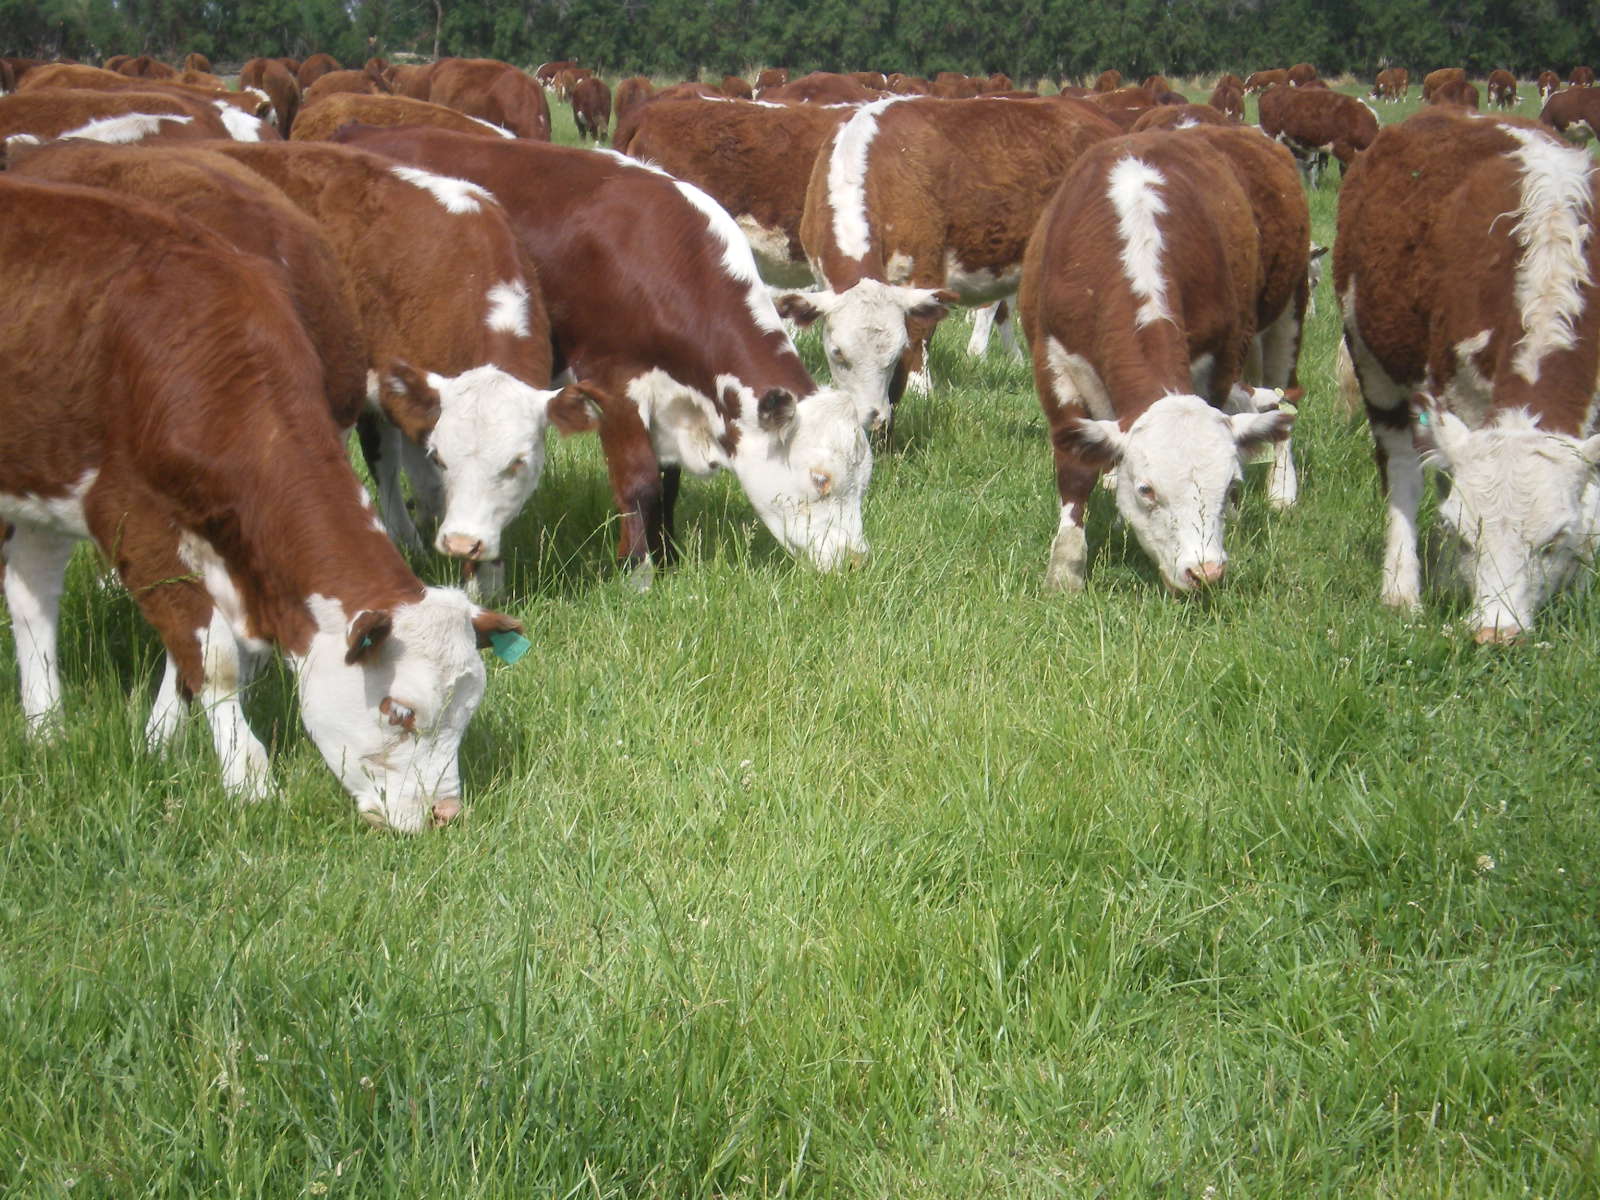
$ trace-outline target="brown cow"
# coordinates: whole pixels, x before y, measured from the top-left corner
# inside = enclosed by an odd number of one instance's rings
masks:
[[[1561,86],[1560,79],[1556,72],[1547,69],[1540,72],[1537,82],[1541,103],[1548,100]]]
[[[649,79],[643,76],[626,77],[618,83],[613,96],[613,113],[619,128],[630,113],[640,104],[651,97],[654,89]]]
[[[512,137],[510,131],[444,106],[394,95],[365,95],[346,93],[330,95],[306,110],[296,122],[291,141],[329,141],[341,126],[354,123],[378,126],[421,125],[491,136]]]
[[[924,78],[896,73],[888,76],[886,80],[888,91],[894,94],[903,95],[932,95],[932,84]]]
[[[307,91],[317,79],[326,74],[343,69],[338,60],[326,53],[319,52],[311,55],[302,61],[296,73],[297,83],[303,93]]]
[[[873,71],[858,71],[849,73],[850,77],[867,88],[880,93],[887,90],[887,78],[883,72]]]
[[[1516,77],[1509,71],[1502,68],[1493,70],[1487,78],[1487,96],[1490,104],[1505,109],[1515,106],[1519,100]]]
[[[1163,74],[1151,74],[1142,81],[1140,86],[1154,94],[1159,95],[1173,90],[1171,84]]]
[[[851,112],[848,108],[688,99],[652,103],[639,111],[637,122],[627,144],[627,152],[703,189],[728,211],[750,243],[763,279],[777,287],[806,287],[813,281],[799,233],[812,166],[822,145]]]
[[[1446,81],[1436,88],[1427,102],[1431,105],[1452,105],[1475,110],[1479,108],[1479,93],[1477,87],[1466,80]]]
[[[9,151],[23,145],[35,145],[66,137],[107,142],[130,142],[151,139],[199,139],[229,136],[220,113],[200,100],[172,95],[134,91],[105,92],[52,88],[0,97],[0,143]]]
[[[1114,92],[1122,86],[1123,78],[1120,72],[1114,69],[1108,69],[1101,72],[1094,82],[1092,90],[1097,93],[1103,93]]]
[[[787,68],[779,67],[762,68],[758,74],[754,89],[754,97],[759,99],[766,90],[785,85],[789,80],[789,72]]]
[[[1319,80],[1319,76],[1316,67],[1309,63],[1302,62],[1293,65],[1288,69],[1286,81],[1293,86],[1305,86]]]
[[[1250,74],[1246,80],[1245,87],[1246,95],[1261,93],[1272,87],[1288,83],[1288,70],[1279,68],[1257,71]]]
[[[924,392],[930,385],[922,364],[925,342],[952,301],[979,306],[1008,297],[1017,287],[1027,237],[1050,195],[1085,148],[1118,132],[1088,101],[983,99],[958,101],[918,98],[884,100],[860,107],[833,134],[814,162],[801,225],[802,242],[814,273],[828,290],[784,296],[779,303],[784,315],[807,323],[826,316],[823,341],[834,379],[865,407],[887,415],[907,383]]]
[[[1220,81],[1213,90],[1208,104],[1234,122],[1243,122],[1245,113],[1243,88],[1226,81]]]
[[[1086,100],[1122,130],[1127,131],[1148,110],[1156,106],[1159,98],[1146,88],[1129,86],[1105,93],[1094,93]]]
[[[1212,105],[1192,104],[1177,105],[1162,105],[1145,111],[1132,125],[1130,132],[1136,133],[1154,129],[1186,128],[1199,124],[1226,125],[1232,123],[1229,116]]]
[[[1448,83],[1466,81],[1466,69],[1459,67],[1437,69],[1428,73],[1423,79],[1422,88],[1422,101],[1427,104],[1438,89]]]
[[[543,90],[534,79],[512,66],[492,59],[446,59],[437,64],[432,77],[429,100],[511,130],[517,137],[547,142],[550,137],[550,113]]]
[[[548,87],[553,86],[556,78],[562,71],[577,67],[578,63],[574,60],[556,60],[541,64],[533,73],[535,80]]]
[[[588,138],[598,142],[604,141],[609,133],[611,114],[611,95],[609,87],[598,77],[588,76],[578,81],[573,88],[571,100],[575,123],[580,139]]]
[[[1438,515],[1462,545],[1461,569],[1472,587],[1471,625],[1479,642],[1506,642],[1530,628],[1544,602],[1590,558],[1598,535],[1593,498],[1600,439],[1593,436],[1595,380],[1600,374],[1600,240],[1587,235],[1600,208],[1600,179],[1586,150],[1566,146],[1540,125],[1433,108],[1382,131],[1347,179],[1339,207],[1334,269],[1347,343],[1364,399],[1389,514],[1381,597],[1390,606],[1415,611],[1422,601],[1416,518],[1423,490],[1423,457],[1449,475]]]
[[[978,96],[980,82],[958,72],[943,71],[936,74],[931,83],[932,96],[948,99],[968,99]]]
[[[1378,129],[1378,119],[1373,110],[1358,98],[1330,90],[1284,87],[1270,88],[1258,101],[1261,128],[1264,132],[1287,145],[1301,164],[1311,186],[1315,187],[1317,174],[1331,153],[1341,163],[1341,172],[1349,166],[1356,154],[1370,144]]]
[[[865,86],[848,76],[825,72],[814,72],[779,87],[769,89],[763,92],[761,98],[765,102],[794,102],[818,104],[859,103],[879,98],[883,93]]]
[[[96,68],[72,64],[50,64],[33,70],[19,83],[18,94],[53,88],[71,88],[106,91],[128,91],[151,92],[208,102],[221,115],[231,137],[241,140],[257,140],[276,137],[276,133],[257,115],[270,110],[270,103],[265,97],[250,93],[187,87],[180,84],[134,78]]]
[[[1409,71],[1402,67],[1391,67],[1378,71],[1372,94],[1373,98],[1392,102],[1399,102],[1406,99],[1409,89]]]
[[[753,90],[749,82],[738,76],[726,74],[721,82],[720,89],[724,95],[734,99],[753,99]]]
[[[301,99],[301,109],[310,109],[328,96],[349,94],[364,95],[390,95],[390,88],[382,78],[367,71],[350,69],[326,72],[318,77],[303,93]]]
[[[345,130],[343,138],[459,180],[470,180],[502,197],[521,241],[536,263],[550,311],[559,366],[615,395],[634,401],[655,445],[646,465],[666,465],[661,530],[669,533],[680,467],[702,475],[723,467],[733,471],[762,520],[784,547],[826,571],[866,554],[860,508],[872,466],[861,414],[850,397],[815,385],[797,356],[742,236],[724,210],[697,188],[615,155],[532,142],[468,137],[435,130]]]
[[[175,81],[179,73],[175,67],[146,55],[125,58],[115,67],[115,72],[131,78],[161,81]]]
[[[1569,83],[1575,87],[1588,87],[1595,85],[1595,73],[1593,69],[1587,66],[1575,66],[1569,76]]]
[[[293,125],[301,104],[301,92],[296,78],[281,61],[257,57],[247,62],[241,69],[239,80],[241,90],[254,90],[267,97],[276,116],[276,126],[280,135],[285,138],[291,136]]]
[[[437,68],[438,62],[416,64],[392,64],[384,74],[392,93],[406,98],[425,101],[429,100],[433,72]]]
[[[301,721],[369,823],[411,834],[460,813],[459,744],[485,686],[475,640],[519,628],[508,618],[478,610],[457,590],[423,588],[375,521],[323,396],[324,371],[290,300],[265,261],[151,205],[101,190],[0,179],[0,264],[10,285],[0,296],[0,354],[11,366],[0,386],[0,498],[0,516],[15,527],[5,546],[6,580],[26,720],[34,733],[46,734],[63,720],[56,643],[63,574],[76,541],[90,537],[112,563],[175,662],[183,696],[200,698],[228,787],[247,796],[264,796],[270,776],[265,750],[244,721],[237,694],[258,655],[275,646],[288,658],[299,684]],[[158,712],[151,724],[162,730],[176,721]]]
[[[1568,88],[1553,95],[1542,109],[1539,120],[1573,141],[1586,143],[1591,137],[1600,136],[1600,89],[1588,88]]]
[[[1174,593],[1217,585],[1225,575],[1224,516],[1250,451],[1288,435],[1295,417],[1275,406],[1258,412],[1255,394],[1237,386],[1245,367],[1245,351],[1256,333],[1262,274],[1260,238],[1238,164],[1198,132],[1237,140],[1257,136],[1248,131],[1203,129],[1130,135],[1088,149],[1049,202],[1028,245],[1018,309],[1032,351],[1035,385],[1048,421],[1061,509],[1046,576],[1047,588],[1082,591],[1089,566],[1085,519],[1089,496],[1102,469],[1117,467],[1116,506]],[[1299,286],[1303,289],[1307,222],[1301,229]]]
[[[184,63],[184,70],[209,74],[212,73],[212,65],[207,56],[198,52],[189,52],[186,56]]]

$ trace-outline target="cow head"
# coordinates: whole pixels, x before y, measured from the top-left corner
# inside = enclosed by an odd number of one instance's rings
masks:
[[[1497,423],[1474,431],[1450,412],[1429,408],[1416,437],[1429,462],[1448,475],[1450,493],[1439,503],[1438,515],[1462,545],[1461,570],[1472,592],[1471,618],[1478,642],[1510,642],[1530,627],[1540,608],[1592,559],[1600,527],[1600,484],[1595,467],[1600,461],[1600,436],[1583,439],[1543,431],[1525,412],[1502,413]]]
[[[1168,587],[1179,593],[1221,582],[1228,561],[1223,544],[1224,513],[1242,480],[1242,463],[1256,449],[1290,435],[1294,413],[1276,410],[1226,415],[1194,395],[1167,395],[1152,405],[1124,432],[1115,420],[1080,420],[1060,432],[1061,442],[1094,463],[1117,467],[1116,507],[1157,566]]]
[[[336,600],[313,595],[307,604],[318,628],[307,651],[296,663],[303,723],[322,756],[352,796],[363,819],[378,828],[409,834],[446,823],[460,812],[459,747],[466,727],[483,696],[486,673],[477,651],[493,634],[520,632],[520,625],[508,617],[477,608],[457,589],[428,588],[420,600],[386,610],[349,613]]]
[[[924,337],[948,314],[947,306],[959,299],[954,292],[889,284],[864,278],[843,292],[824,291],[787,293],[777,299],[779,314],[805,327],[824,317],[823,342],[834,386],[854,398],[860,421],[870,428],[886,420],[904,375],[895,383],[900,361],[909,344],[907,321],[925,326]]]
[[[422,373],[405,363],[394,363],[379,399],[386,414],[425,455],[440,488],[442,513],[434,545],[440,552],[472,561],[493,561],[501,556],[501,532],[518,514],[542,476],[547,434],[552,425],[566,434],[596,428],[603,396],[588,385],[579,384],[555,391],[537,390],[490,364],[451,377]]]

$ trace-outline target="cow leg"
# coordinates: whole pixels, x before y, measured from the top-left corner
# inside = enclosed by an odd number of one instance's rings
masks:
[[[29,734],[47,739],[59,731],[61,712],[61,689],[57,653],[57,640],[60,600],[64,587],[65,571],[78,538],[24,526],[15,526],[4,548],[6,567],[4,589],[11,618],[21,691],[21,703]]]
[[[985,352],[992,333],[999,318],[1000,301],[972,309],[972,331],[966,349],[969,357],[981,357]]]
[[[1089,497],[1099,471],[1082,463],[1076,455],[1063,452],[1058,448],[1055,453],[1057,481],[1061,504],[1057,533],[1052,542],[1045,579],[1046,590],[1080,592],[1086,587],[1088,549],[1085,528],[1085,516]]]
[[[1302,332],[1302,322],[1298,314],[1301,304],[1298,299],[1288,306],[1272,324],[1258,334],[1252,345],[1251,356],[1261,386],[1287,389],[1294,386],[1296,364]],[[1273,458],[1268,480],[1268,499],[1273,508],[1282,509],[1295,505],[1298,495],[1297,475],[1293,457],[1291,436],[1273,446]]]
[[[649,586],[655,565],[668,566],[677,558],[672,536],[670,508],[664,502],[664,474],[638,408],[622,388],[595,381],[605,395],[618,398],[602,404],[598,433],[620,521],[618,561],[632,572],[640,590]]]
[[[660,474],[661,492],[661,522],[666,542],[675,558],[678,552],[675,529],[675,508],[681,482],[681,466],[669,465],[661,468]]]

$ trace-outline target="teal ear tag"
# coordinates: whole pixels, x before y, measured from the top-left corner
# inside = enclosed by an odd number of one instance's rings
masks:
[[[491,651],[503,662],[509,665],[513,665],[526,655],[531,647],[530,641],[520,634],[510,631],[499,631],[490,635]]]

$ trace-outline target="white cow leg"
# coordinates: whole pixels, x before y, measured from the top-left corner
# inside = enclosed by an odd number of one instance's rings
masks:
[[[1076,505],[1062,505],[1057,534],[1053,540],[1045,580],[1046,589],[1079,592],[1085,589],[1088,552],[1085,530],[1075,514]]]
[[[1373,429],[1379,452],[1384,457],[1388,516],[1381,597],[1386,606],[1413,611],[1421,605],[1421,571],[1417,543],[1417,514],[1423,488],[1421,461],[1416,452],[1409,427],[1396,428],[1374,423]]]
[[[57,638],[60,604],[66,568],[77,539],[18,525],[5,547],[6,573],[3,587],[11,617],[21,690],[22,708],[30,735],[47,739],[60,731],[61,689],[57,653]]]
[[[204,681],[198,696],[210,728],[227,790],[247,800],[257,800],[267,796],[271,784],[266,750],[246,724],[240,699],[242,687],[254,665],[254,657],[243,651],[222,615],[214,613],[210,625],[199,633],[203,643]]]
[[[176,736],[187,713],[187,707],[178,692],[178,672],[172,657],[169,653],[166,657],[164,673],[145,730],[146,745],[152,753],[160,753],[170,745]]]
[[[999,305],[997,302],[974,309],[972,315],[972,331],[966,350],[967,354],[972,357],[981,357],[985,352],[996,324]]]

